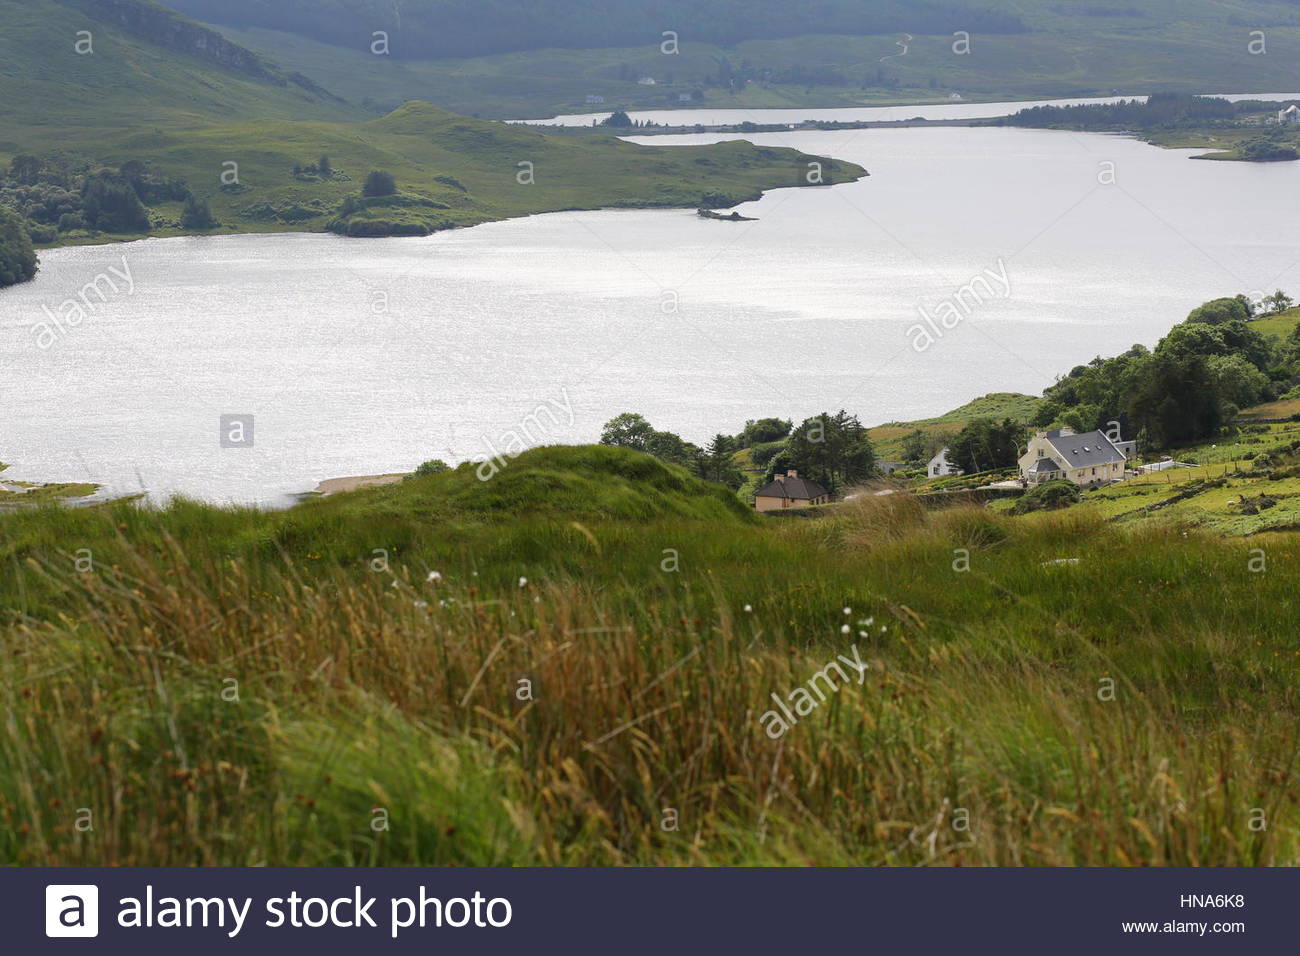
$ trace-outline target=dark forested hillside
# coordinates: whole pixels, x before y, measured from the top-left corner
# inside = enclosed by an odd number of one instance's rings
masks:
[[[809,6],[782,0],[171,0],[171,6],[206,22],[242,27],[257,27],[295,33],[343,46],[368,45],[375,30],[391,34],[391,54],[400,58],[462,57],[547,48],[600,48],[658,43],[666,30],[696,41],[725,44],[755,39],[788,37],[812,32],[851,35],[909,32],[934,35],[958,30],[1004,34],[1024,31],[1019,17],[948,0],[824,0]]]

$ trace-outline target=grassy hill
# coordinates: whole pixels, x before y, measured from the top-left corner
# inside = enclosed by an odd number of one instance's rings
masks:
[[[37,224],[31,233],[41,244],[96,241],[147,233],[166,236],[192,232],[334,230],[351,235],[422,235],[440,229],[547,211],[609,207],[724,206],[756,198],[766,189],[804,184],[809,158],[792,150],[757,148],[741,142],[669,152],[597,136],[581,142],[471,119],[414,101],[377,120],[293,72],[150,0],[34,0],[0,7],[0,198]],[[134,188],[148,209],[106,227],[92,221],[80,222],[77,207],[86,177],[103,165],[114,169],[141,163],[148,165],[151,189]],[[400,191],[392,196],[361,199],[361,183],[376,168],[395,175]],[[218,225],[205,231],[182,215],[189,192],[208,204]],[[35,156],[43,164],[38,177],[3,176],[16,155]],[[823,160],[834,182],[857,178],[862,168]],[[329,155],[334,169],[319,174],[315,167],[321,155]],[[531,163],[532,183],[520,173]]]
[[[1,692],[12,717],[0,731],[0,862],[24,864],[460,864],[1295,865],[1300,862],[1300,647],[1294,627],[1300,536],[1270,536],[1267,572],[1250,571],[1253,546],[1189,529],[1117,526],[1077,510],[1012,520],[980,509],[927,510],[908,495],[857,499],[831,516],[799,522],[760,520],[682,471],[623,449],[548,449],[527,453],[486,484],[469,469],[315,501],[275,514],[177,503],[161,511],[129,506],[0,514]],[[795,724],[780,730],[769,711],[811,685]],[[94,832],[75,832],[71,807],[92,809]]]
[[[145,158],[165,176],[182,179],[207,202],[222,225],[213,231],[319,231],[338,218],[344,200],[360,200],[362,182],[371,170],[382,169],[395,175],[400,194],[360,202],[337,228],[372,235],[398,231],[415,234],[539,212],[610,207],[724,206],[758,198],[765,189],[807,185],[805,175],[812,157],[788,148],[757,147],[742,141],[669,150],[626,143],[614,137],[555,138],[531,129],[461,117],[423,103],[412,103],[379,120],[360,123],[258,119],[227,125],[142,129],[95,139],[97,160],[114,166]],[[157,204],[152,210],[157,235],[180,234],[180,202]],[[848,181],[866,173],[855,164],[820,158],[829,181]],[[297,171],[328,154],[334,170],[327,177]],[[238,162],[238,186],[221,186],[220,177],[228,162]],[[533,182],[520,182],[529,163]]]
[[[1016,18],[1024,32],[984,28],[972,16],[939,29],[927,26],[921,10],[890,25],[837,33],[824,7],[790,18],[785,28],[756,36],[739,25],[726,36],[681,28],[681,52],[665,57],[659,47],[660,26],[638,34],[635,43],[556,42],[468,57],[455,51],[429,55],[412,41],[397,56],[373,56],[367,48],[371,25],[349,42],[330,41],[327,29],[235,14],[209,0],[178,0],[197,15],[215,17],[226,34],[253,48],[273,52],[278,59],[374,111],[390,110],[408,98],[425,99],[460,112],[506,118],[589,111],[587,95],[603,96],[609,109],[618,104],[640,109],[703,108],[826,107],[893,102],[945,101],[953,91],[975,99],[1030,99],[1044,96],[1152,92],[1290,92],[1296,81],[1291,65],[1300,53],[1300,10],[1280,0],[1162,0],[1126,5],[1099,5],[1081,0],[1003,0],[978,4],[980,10]],[[953,30],[973,33],[970,55],[955,55]],[[1253,30],[1265,30],[1267,54],[1250,55]],[[357,9],[363,0],[348,0],[336,6]],[[638,84],[642,76],[656,79],[654,87]],[[898,41],[911,34],[904,56]]]
[[[283,71],[266,59],[227,41],[215,32],[149,0],[25,0],[0,6],[0,152],[16,152],[36,141],[65,146],[65,136],[97,131],[221,121],[250,116],[296,119],[353,118],[359,113],[305,78]]]

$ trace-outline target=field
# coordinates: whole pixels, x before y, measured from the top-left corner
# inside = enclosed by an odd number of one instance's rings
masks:
[[[555,448],[530,451],[485,485],[469,469],[324,499],[273,515],[176,503],[161,512],[129,506],[0,514],[0,625],[6,645],[0,676],[8,719],[0,732],[0,861],[23,864],[458,864],[1295,865],[1300,862],[1300,640],[1295,629],[1300,538],[1286,533],[1241,543],[1174,526],[1122,527],[1077,510],[1012,520],[983,510],[928,511],[908,495],[860,498],[820,520],[762,521],[725,492],[647,457],[617,449]],[[797,722],[779,726],[777,696]]]

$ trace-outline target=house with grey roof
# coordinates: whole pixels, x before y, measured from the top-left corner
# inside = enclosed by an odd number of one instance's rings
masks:
[[[754,498],[754,504],[757,511],[762,512],[794,508],[804,508],[830,503],[831,493],[817,482],[799,477],[797,471],[791,470],[785,475],[778,475],[773,481],[756,492]]]
[[[1053,480],[1066,479],[1082,487],[1098,486],[1123,479],[1128,456],[1120,445],[1132,447],[1130,443],[1116,443],[1100,430],[1076,435],[1069,427],[1055,430],[1038,432],[1029,443],[1026,453],[1019,460],[1020,472],[1027,484],[1034,485]]]

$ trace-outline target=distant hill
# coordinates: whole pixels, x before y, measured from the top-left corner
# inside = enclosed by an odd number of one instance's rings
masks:
[[[199,122],[253,115],[304,118],[346,118],[355,112],[305,76],[282,70],[263,56],[234,43],[213,30],[151,0],[24,0],[0,3],[0,138],[1,153],[27,130],[55,135],[69,127],[122,127],[152,123]]]
[[[14,226],[15,249],[22,230],[40,246],[132,236],[220,232],[332,230],[352,236],[412,235],[546,211],[608,207],[725,206],[756,198],[766,189],[802,185],[810,157],[791,149],[758,148],[742,141],[667,151],[603,136],[562,137],[457,115],[415,100],[376,120],[305,77],[152,0],[8,0],[0,3],[0,204],[16,209],[25,222]],[[824,159],[822,165],[832,181],[847,181],[865,173],[859,166]],[[362,195],[362,185],[373,172],[387,173],[396,183],[390,193]],[[536,171],[536,181],[521,189],[521,163]]]
[[[174,5],[253,49],[261,50],[375,113],[387,112],[409,99],[421,98],[461,113],[506,118],[537,117],[605,109],[828,107],[962,99],[1017,99],[1166,91],[1193,93],[1295,92],[1300,45],[1300,4],[1292,0],[1160,0],[1105,4],[1087,0],[878,0],[607,0],[595,16],[585,0],[481,0],[170,0]],[[678,45],[661,48],[667,30]]]
[[[813,24],[818,32],[852,35],[866,35],[907,32],[937,34],[961,29],[984,33],[1020,33],[1026,26],[1015,12],[986,9],[989,4],[923,0],[820,0],[815,4],[773,0],[603,0],[595,16],[592,3],[576,0],[538,3],[533,0],[171,0],[174,7],[207,22],[291,32],[345,47],[368,42],[375,31],[387,33],[392,40],[391,55],[400,58],[466,57],[550,48],[596,48],[658,43],[667,29],[692,40],[728,45],[747,40],[782,38],[806,33]]]

